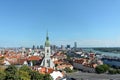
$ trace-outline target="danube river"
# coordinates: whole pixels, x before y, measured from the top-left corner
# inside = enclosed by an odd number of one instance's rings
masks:
[[[90,52],[91,51],[96,54],[98,54],[96,53],[100,54],[107,56],[115,58],[114,57],[120,58],[120,53],[105,52],[97,51],[93,49],[82,49],[86,52]],[[102,60],[104,64],[107,64],[113,66],[120,67],[120,61],[118,60],[109,60],[105,59],[107,60]]]
[[[92,51],[92,52],[104,55],[114,57],[119,57],[120,59],[120,53],[118,53],[106,52],[97,51],[93,49],[83,49],[83,50],[88,52]]]

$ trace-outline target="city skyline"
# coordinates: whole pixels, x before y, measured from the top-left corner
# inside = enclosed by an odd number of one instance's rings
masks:
[[[46,31],[48,30],[50,39],[50,43],[54,45],[65,45],[69,44],[73,46],[75,41],[76,43],[77,41],[77,46],[80,47],[120,47],[120,36],[119,38],[120,30],[120,23],[119,25],[120,17],[120,10],[119,12],[120,4],[119,6],[120,1],[118,0],[112,1],[114,0],[99,0],[101,1],[95,0],[84,0],[86,1],[78,0],[74,0],[76,1],[70,0],[57,0],[48,1],[50,0],[43,1],[35,0],[37,1],[30,0],[26,0],[26,1],[22,0],[20,1],[12,0],[10,1],[0,1],[0,47],[22,47],[20,46],[27,47],[31,47],[34,45],[44,45],[44,43],[46,35]]]

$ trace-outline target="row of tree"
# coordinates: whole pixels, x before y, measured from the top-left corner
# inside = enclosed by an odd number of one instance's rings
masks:
[[[7,69],[0,68],[0,80],[52,80],[51,76],[49,74],[45,74],[44,76],[44,74],[40,74],[39,72],[32,70],[27,66],[24,65],[18,69],[19,68],[17,68],[13,65],[11,65],[6,68]]]
[[[120,74],[120,69],[111,68],[111,67],[105,64],[104,65],[100,65],[96,67],[96,72],[99,74],[103,73],[114,74]]]

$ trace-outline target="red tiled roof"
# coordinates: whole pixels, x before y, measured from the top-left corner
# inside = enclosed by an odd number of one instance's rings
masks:
[[[64,62],[60,61],[54,61],[54,64],[62,64]]]
[[[20,59],[18,60],[19,64],[23,64],[25,60],[26,61],[28,59]]]
[[[42,67],[39,71],[40,73],[45,74],[49,74],[53,72],[55,70],[51,68]]]
[[[38,61],[43,59],[42,58],[38,56],[32,56],[27,59],[29,61],[34,60]]]

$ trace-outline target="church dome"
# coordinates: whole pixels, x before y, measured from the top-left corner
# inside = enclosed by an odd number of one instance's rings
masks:
[[[50,44],[49,40],[46,40],[45,45],[46,47],[50,47]]]

